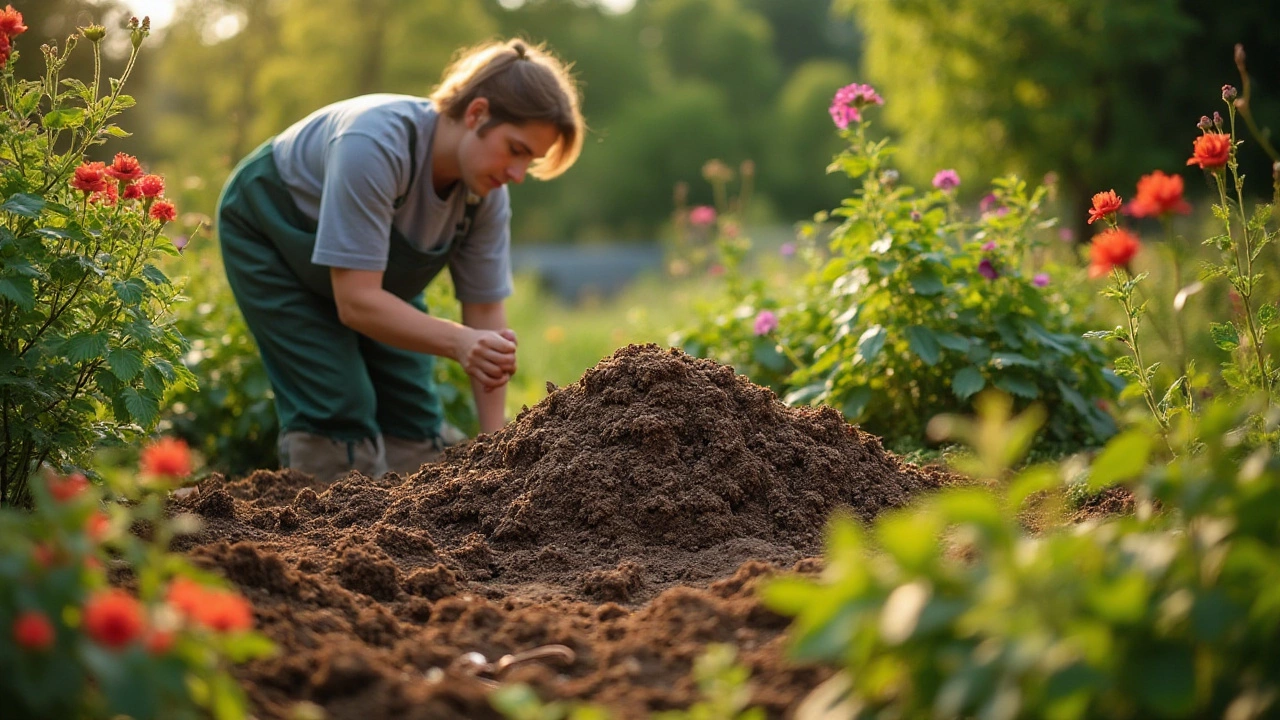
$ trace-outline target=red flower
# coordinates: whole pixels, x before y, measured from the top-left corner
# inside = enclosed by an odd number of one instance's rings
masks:
[[[198,610],[196,618],[199,623],[217,632],[230,632],[251,629],[253,622],[252,607],[243,597],[231,592],[214,592],[206,594],[205,601]]]
[[[1089,276],[1096,277],[1107,274],[1115,267],[1127,267],[1139,249],[1140,245],[1138,238],[1128,231],[1118,228],[1109,228],[1095,237],[1090,249],[1091,261]]]
[[[176,217],[176,208],[172,202],[163,199],[154,203],[150,210],[150,217],[163,223],[173,221]]]
[[[94,203],[101,203],[110,206],[114,206],[120,197],[115,183],[106,183],[105,190],[90,195],[89,202]]]
[[[119,649],[143,634],[144,626],[142,606],[136,599],[119,589],[111,589],[97,593],[89,599],[84,610],[84,626],[90,637],[100,644],[111,649]]]
[[[1122,203],[1121,199],[1113,189],[1107,191],[1094,194],[1092,198],[1092,206],[1089,212],[1088,224],[1091,224],[1097,220],[1103,219],[1111,215],[1120,210]]]
[[[0,11],[0,35],[2,35],[7,39],[26,32],[29,29],[23,23],[23,16],[16,10],[11,5],[7,5],[3,11]]]
[[[140,460],[141,470],[148,475],[176,479],[180,479],[190,475],[192,468],[191,452],[184,440],[167,437],[163,437],[143,449]]]
[[[1152,173],[1141,177],[1137,185],[1137,196],[1125,209],[1132,216],[1141,218],[1165,215],[1169,213],[1188,214],[1192,208],[1183,198],[1184,181],[1180,175],[1167,175],[1157,169]]]
[[[167,602],[176,608],[180,613],[189,618],[194,618],[205,601],[206,591],[201,585],[186,577],[179,577],[172,582],[166,596]]]
[[[65,502],[79,495],[89,487],[89,482],[83,474],[75,473],[64,477],[52,476],[46,482],[51,495],[59,502]]]
[[[106,167],[103,162],[85,162],[75,169],[73,178],[70,182],[71,186],[82,191],[87,194],[104,191],[108,184],[105,177]]]
[[[150,633],[145,639],[144,644],[148,653],[154,656],[162,655],[168,652],[173,646],[175,639],[174,633],[169,631],[159,631],[158,630]]]
[[[142,177],[144,173],[136,157],[123,153],[117,153],[111,166],[106,168],[106,173],[120,181],[132,181]]]
[[[18,645],[28,650],[43,651],[52,647],[55,639],[55,629],[45,614],[38,611],[29,610],[21,613],[15,620],[13,627],[13,636]]]
[[[102,539],[110,529],[110,518],[103,512],[99,510],[91,514],[86,521],[85,529],[90,538],[96,541]]]
[[[3,68],[7,63],[12,51],[12,46],[8,37],[4,35],[0,34],[0,68]]]
[[[138,186],[142,195],[145,197],[153,198],[162,194],[164,190],[164,182],[162,176],[152,174],[145,176],[138,181]]]
[[[137,199],[143,196],[139,187],[139,182],[128,183],[124,189],[123,197],[126,199]]]
[[[1220,133],[1206,133],[1197,138],[1194,143],[1193,156],[1187,161],[1186,165],[1197,165],[1205,170],[1215,170],[1225,165],[1228,161],[1231,149],[1231,143],[1230,136]]]

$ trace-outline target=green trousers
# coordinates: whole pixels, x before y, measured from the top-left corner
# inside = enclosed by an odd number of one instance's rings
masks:
[[[282,434],[292,431],[308,432],[349,443],[388,436],[416,442],[439,437],[444,412],[433,379],[434,357],[389,346],[352,331],[339,321],[327,267],[311,264],[317,224],[298,209],[279,175],[268,140],[237,166],[223,191],[218,207],[218,228],[225,269],[233,293],[260,350],[273,390]],[[384,288],[424,311],[423,288],[443,268],[462,237],[455,237],[446,247],[423,253],[394,229]]]

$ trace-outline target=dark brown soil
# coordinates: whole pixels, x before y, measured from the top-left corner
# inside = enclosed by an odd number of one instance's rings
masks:
[[[780,718],[829,674],[825,669],[793,665],[784,656],[786,620],[765,609],[754,594],[761,581],[783,568],[815,572],[825,520],[840,507],[866,520],[944,482],[943,474],[903,464],[831,409],[790,409],[728,367],[650,345],[625,347],[500,430],[454,450],[409,478],[352,475],[326,488],[297,473],[260,471],[236,482],[213,478],[194,496],[175,502],[175,510],[203,516],[205,529],[180,545],[200,564],[219,570],[253,601],[259,626],[281,647],[281,654],[238,670],[261,718],[285,718],[298,701],[316,702],[333,718],[497,718],[485,699],[489,674],[475,664],[547,645],[564,645],[573,652],[514,665],[501,679],[529,681],[546,698],[575,698],[605,704],[617,718],[643,717],[653,710],[686,707],[697,699],[689,669],[710,643],[733,643],[753,673],[753,702]]]

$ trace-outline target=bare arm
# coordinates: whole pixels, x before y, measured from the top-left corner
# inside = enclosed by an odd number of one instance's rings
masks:
[[[346,326],[372,339],[403,349],[445,357],[460,362],[475,384],[484,390],[504,386],[515,367],[515,342],[493,329],[466,326],[426,314],[382,288],[382,272],[333,268],[330,274],[340,321]]]
[[[496,387],[488,387],[472,377],[472,386],[481,432],[494,432],[505,426],[505,379],[501,385]],[[508,328],[504,302],[490,303],[462,303],[462,317],[465,325],[478,330],[497,331],[505,339],[515,345],[516,335]],[[515,355],[513,350],[505,378],[507,379],[516,371]]]

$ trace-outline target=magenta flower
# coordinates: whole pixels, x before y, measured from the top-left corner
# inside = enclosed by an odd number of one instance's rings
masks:
[[[829,111],[835,125],[842,130],[847,128],[850,124],[861,121],[860,108],[870,105],[883,105],[884,101],[870,85],[854,83],[841,88],[834,95]]]
[[[689,219],[692,224],[696,226],[709,226],[715,222],[717,215],[716,211],[713,207],[706,205],[700,205],[692,209],[689,214]]]
[[[1042,288],[1048,286],[1050,283],[1050,276],[1046,273],[1041,272],[1034,275],[1032,283],[1035,287]]]
[[[988,241],[982,245],[982,250],[988,252],[996,250],[997,246],[996,241]]]
[[[960,178],[957,172],[953,169],[944,169],[937,172],[932,181],[932,186],[945,192],[949,192],[960,185]]]
[[[1058,231],[1059,239],[1064,242],[1073,242],[1075,238],[1075,234],[1072,229],[1063,227]]]
[[[794,242],[787,241],[782,244],[779,249],[780,254],[784,257],[793,257],[796,251],[796,246]]]
[[[981,213],[985,213],[989,211],[999,203],[999,201],[996,195],[991,193],[983,197],[980,201],[979,206],[979,210]]]
[[[985,278],[989,280],[994,280],[999,277],[999,273],[997,269],[990,259],[984,257],[980,262],[978,268],[978,272]]]
[[[754,322],[754,331],[757,336],[764,336],[777,329],[779,324],[776,314],[768,310],[761,310],[757,315]]]

